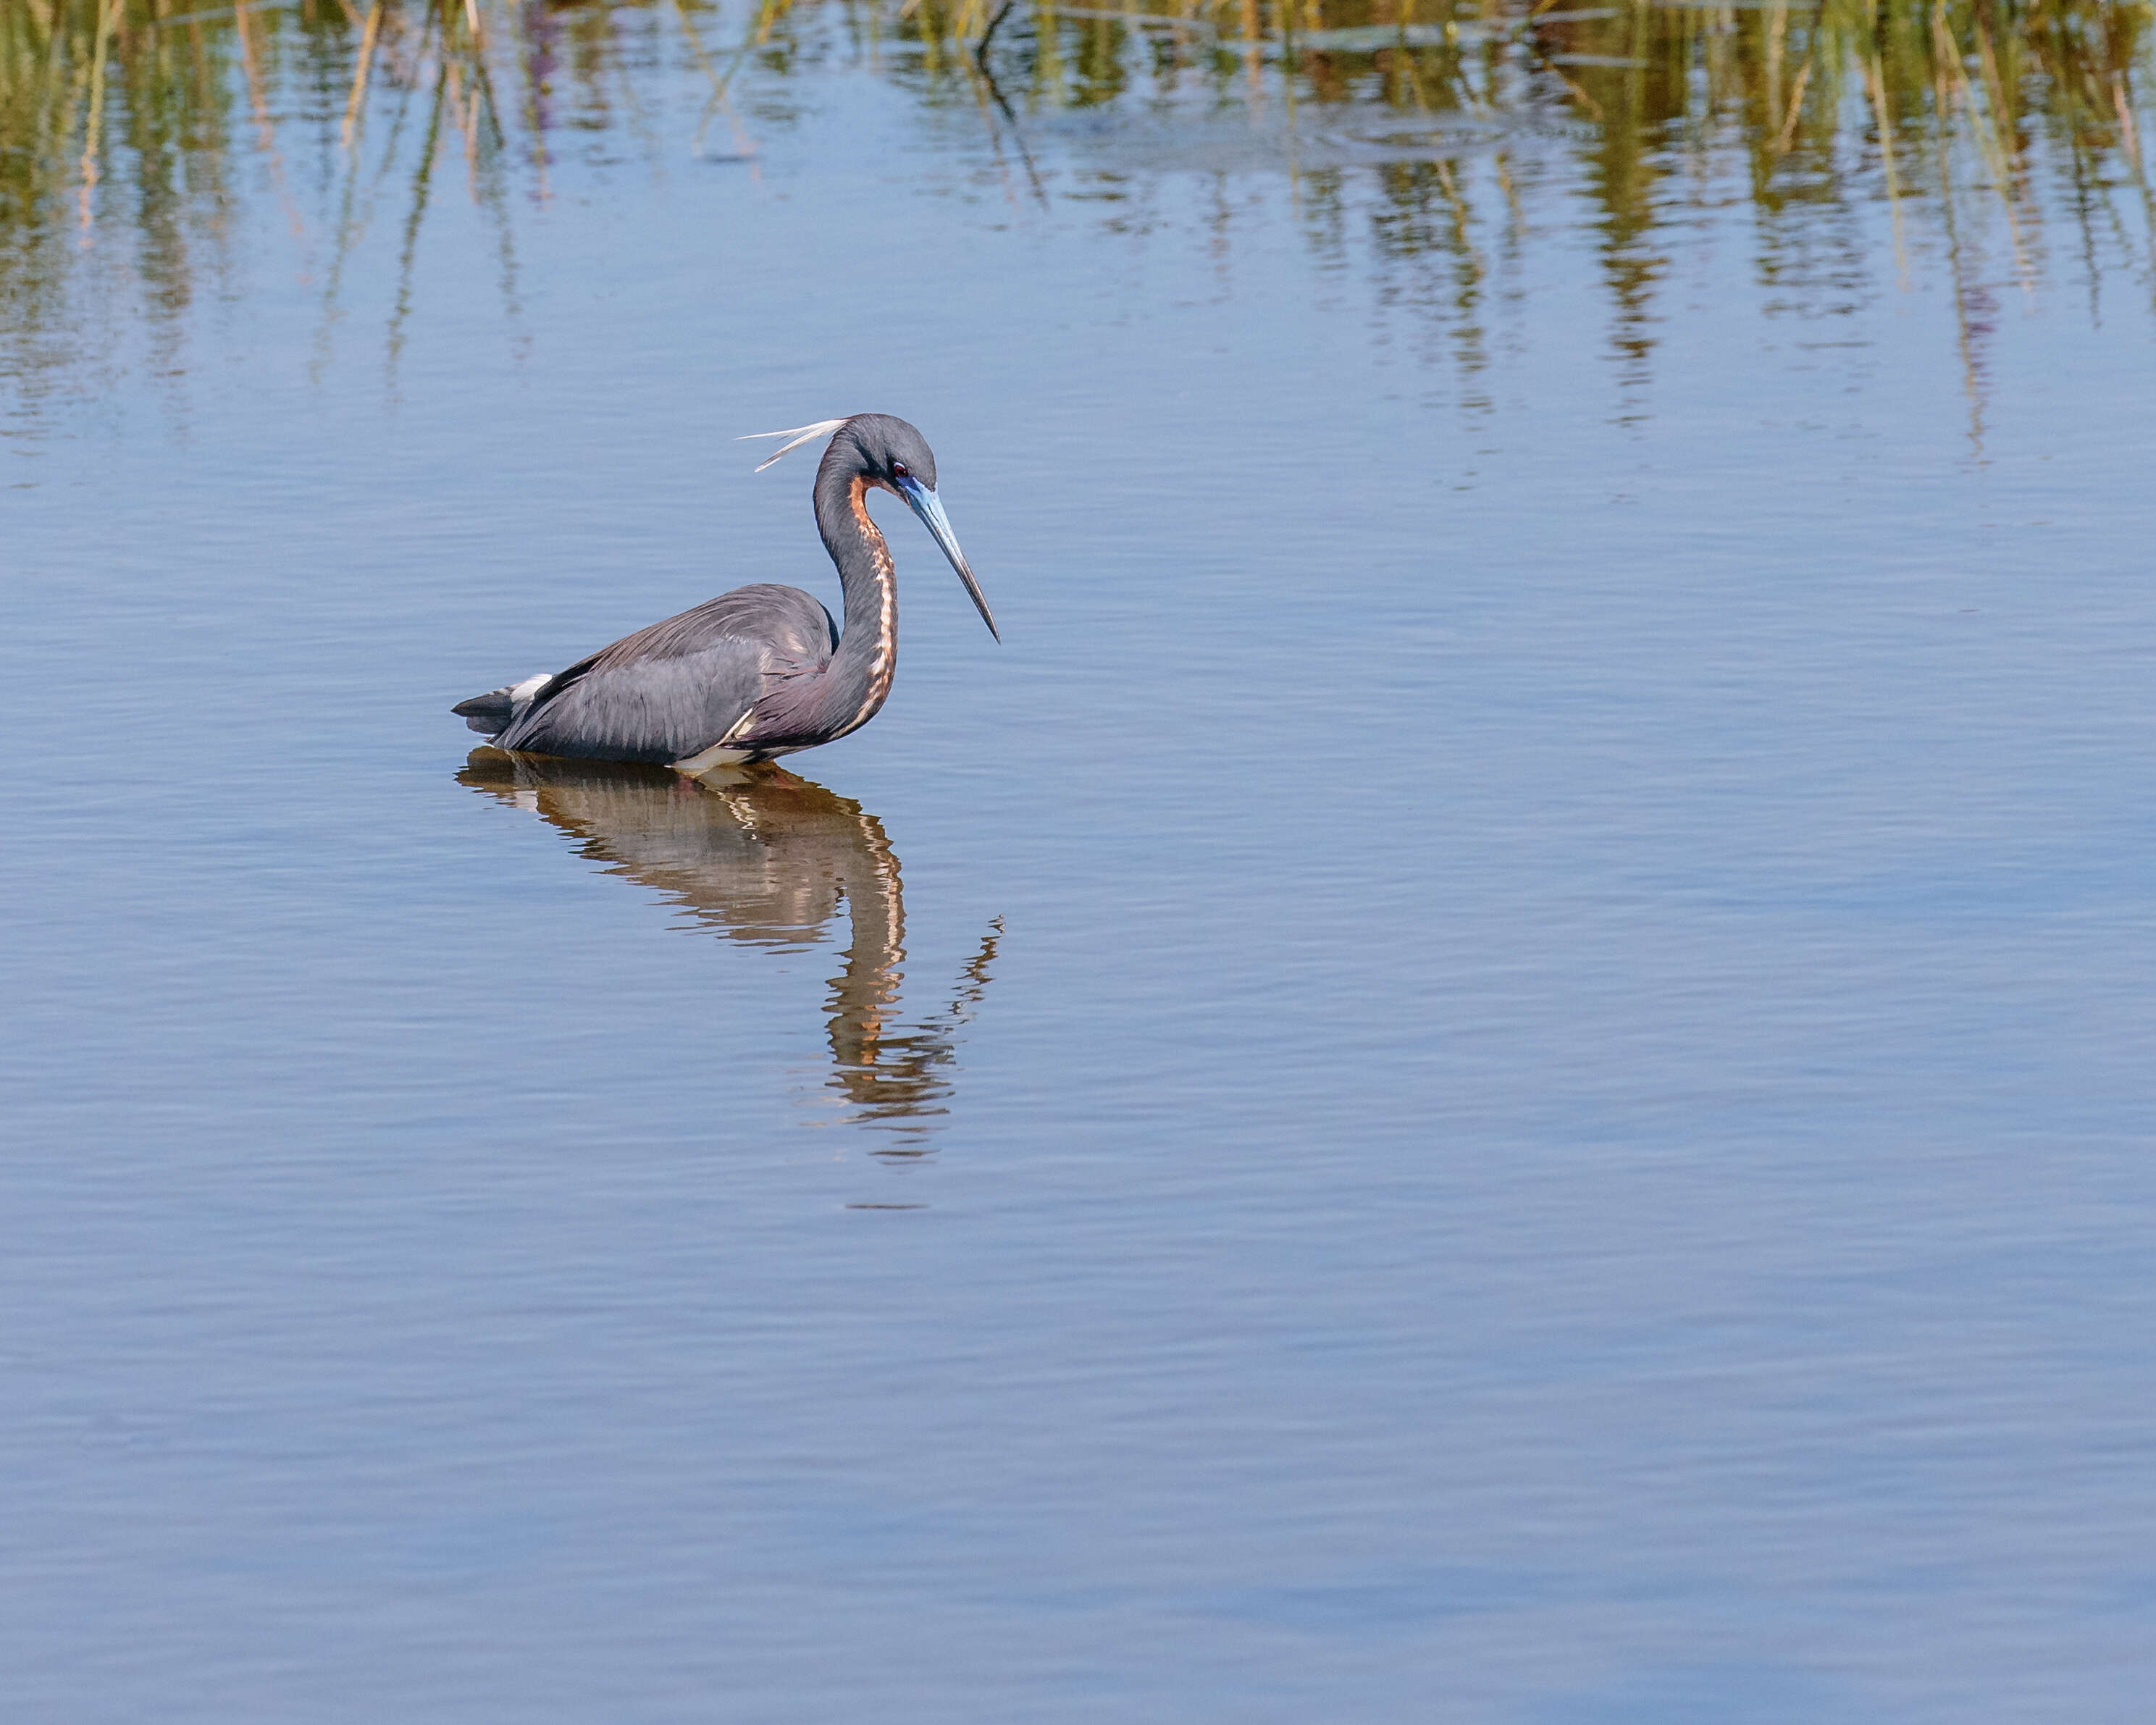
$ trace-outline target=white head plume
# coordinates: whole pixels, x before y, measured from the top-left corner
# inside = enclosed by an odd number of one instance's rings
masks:
[[[735,440],[742,441],[768,438],[780,438],[788,439],[753,470],[759,473],[775,463],[793,449],[816,439],[829,435],[847,424],[850,415],[787,430],[747,434]]]

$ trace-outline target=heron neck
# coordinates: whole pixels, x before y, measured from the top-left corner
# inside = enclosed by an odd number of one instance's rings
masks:
[[[819,474],[814,495],[816,517],[821,537],[839,572],[844,602],[844,622],[835,662],[867,661],[886,689],[896,652],[896,571],[886,541],[869,516],[865,503],[868,480],[833,464]]]

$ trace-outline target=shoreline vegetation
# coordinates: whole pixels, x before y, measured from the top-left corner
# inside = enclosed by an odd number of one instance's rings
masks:
[[[322,295],[324,352],[361,240],[398,248],[400,286],[385,336],[392,373],[412,311],[412,265],[431,203],[461,194],[485,212],[500,240],[501,293],[515,310],[516,205],[548,197],[552,167],[603,133],[649,139],[655,84],[699,91],[698,151],[712,159],[754,161],[753,127],[804,65],[859,64],[980,129],[1006,190],[1018,202],[1083,198],[1107,208],[1142,195],[1101,123],[1086,135],[1096,153],[1055,147],[1073,116],[1127,120],[1176,165],[1220,177],[1254,167],[1290,177],[1301,224],[1320,253],[1360,255],[1384,306],[1420,322],[1426,349],[1471,377],[1487,363],[1489,304],[1560,198],[1587,200],[1557,218],[1595,234],[1620,372],[1644,380],[1670,223],[1691,203],[1748,199],[1760,232],[1755,271],[1800,300],[1835,280],[1951,285],[1979,438],[1984,342],[2006,300],[2066,283],[2155,303],[2156,4],[2150,0],[1827,0],[1819,6],[1662,0],[1158,0],[1149,7],[990,0],[13,0],[0,10],[0,379],[32,401],[45,376],[95,361],[85,306],[146,330],[151,363],[177,366],[185,312],[232,269],[234,204],[266,188],[308,254],[304,272]],[[1177,136],[1233,128],[1250,142],[1229,166],[1173,153]],[[1849,218],[1883,204],[1886,223]]]

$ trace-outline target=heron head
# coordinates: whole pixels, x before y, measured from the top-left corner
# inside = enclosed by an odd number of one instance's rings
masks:
[[[959,546],[937,494],[936,459],[924,437],[913,424],[892,416],[871,413],[822,422],[792,431],[756,434],[789,439],[757,469],[767,466],[793,449],[825,434],[833,438],[825,464],[840,463],[854,477],[898,495],[926,526],[960,578],[972,602],[994,639],[1001,640],[991,612]]]
[[[848,421],[841,436],[851,447],[860,471],[871,481],[904,496],[908,480],[933,493],[937,480],[935,456],[921,434],[910,423],[886,415],[864,413]]]

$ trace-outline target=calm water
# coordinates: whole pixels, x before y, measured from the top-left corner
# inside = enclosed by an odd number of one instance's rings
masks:
[[[1855,74],[1762,186],[1760,119],[1684,105],[1750,11],[1714,14],[1663,108],[1625,116],[1640,44],[1588,34],[1448,103],[1435,63],[1203,49],[1178,73],[1160,28],[1009,23],[993,91],[868,12],[788,14],[747,55],[742,14],[593,7],[490,17],[498,134],[441,39],[392,32],[344,146],[357,33],[331,7],[196,25],[193,95],[154,108],[136,34],[87,227],[71,180],[15,193],[0,275],[8,991],[0,1697],[23,1721],[1512,1722],[1543,1725],[2142,1720],[2156,1681],[2156,1397],[2150,1390],[2156,1013],[2156,283],[2139,182],[2030,121],[2013,198],[1904,118],[1893,198]],[[991,644],[924,535],[900,521],[904,664],[885,714],[780,779],[709,785],[478,754],[446,706],[748,578],[829,588],[798,456],[758,477],[735,435],[867,408],[915,419],[1009,644]]]

